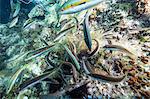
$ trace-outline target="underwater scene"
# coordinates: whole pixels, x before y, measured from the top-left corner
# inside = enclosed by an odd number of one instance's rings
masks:
[[[0,0],[0,99],[150,99],[150,0]]]

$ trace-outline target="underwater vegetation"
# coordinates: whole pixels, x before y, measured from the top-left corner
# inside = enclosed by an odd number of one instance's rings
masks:
[[[61,98],[66,99],[81,99],[85,98],[94,99],[112,98],[123,99],[141,98],[148,99],[150,96],[150,22],[148,22],[150,17],[150,4],[149,0],[133,0],[132,2],[129,0],[9,0],[10,8],[10,14],[6,18],[8,22],[4,22],[7,24],[0,23],[0,98],[3,99],[50,99],[52,98],[57,99]]]

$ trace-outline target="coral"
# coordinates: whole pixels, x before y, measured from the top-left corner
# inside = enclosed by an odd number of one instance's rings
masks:
[[[149,43],[150,39],[149,34],[149,25],[145,26],[145,21],[142,21],[137,14],[130,12],[134,9],[139,10],[135,7],[137,2],[136,0],[129,2],[126,0],[119,0],[105,1],[98,5],[74,14],[59,14],[59,11],[67,10],[75,6],[79,6],[83,4],[88,4],[90,1],[85,0],[85,2],[76,2],[74,5],[74,0],[69,1],[67,0],[38,0],[32,2],[36,6],[28,13],[22,13],[28,8],[21,8],[17,15],[19,21],[10,28],[9,25],[11,22],[5,25],[0,25],[0,73],[0,86],[2,98],[18,98],[25,97],[23,98],[55,97],[64,98],[68,97],[77,98],[90,97],[95,98],[104,97],[119,98],[119,99],[138,97],[149,97],[149,72],[150,56]],[[61,9],[62,4],[72,4],[72,6],[69,5],[65,8]],[[92,3],[95,0],[91,0]]]

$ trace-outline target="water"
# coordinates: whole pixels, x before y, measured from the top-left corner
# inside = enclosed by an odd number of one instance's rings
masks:
[[[10,16],[11,7],[10,6],[10,0],[0,0],[0,23],[4,23],[2,24],[9,22]]]

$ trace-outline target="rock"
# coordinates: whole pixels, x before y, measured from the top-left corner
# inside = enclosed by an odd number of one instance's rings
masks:
[[[32,18],[40,16],[44,16],[44,12],[42,8],[38,5],[36,5],[30,12],[28,15],[29,18]]]

